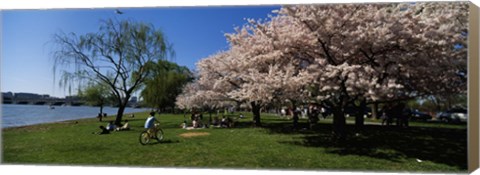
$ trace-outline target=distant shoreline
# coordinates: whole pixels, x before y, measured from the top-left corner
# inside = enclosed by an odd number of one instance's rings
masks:
[[[79,120],[84,119],[90,119],[99,120],[95,117],[98,115],[99,109],[98,107],[82,106],[67,106],[55,107],[55,109],[51,109],[45,105],[18,105],[2,105],[2,110],[1,116],[2,122],[1,129],[16,127],[28,126],[40,124],[53,123],[71,121]],[[133,113],[142,112],[150,110],[146,108],[127,108],[123,116],[127,116]],[[103,112],[108,114],[107,120],[114,117],[117,112],[118,108],[105,107]]]
[[[80,118],[78,119],[72,119],[61,121],[48,122],[44,123],[40,123],[28,125],[16,126],[6,127],[2,127],[2,131],[5,131],[17,129],[35,127],[39,127],[43,125],[49,125],[68,124],[73,124],[78,123],[83,121],[87,122],[91,120],[99,120],[96,118]],[[147,112],[145,111],[141,112],[137,112],[125,113],[122,119],[125,120],[125,119],[129,119],[128,115],[133,114],[139,114]],[[108,117],[101,122],[98,123],[108,123],[112,118],[115,119],[115,115],[109,115]]]

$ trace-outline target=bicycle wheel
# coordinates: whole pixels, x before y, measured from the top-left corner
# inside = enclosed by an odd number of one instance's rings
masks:
[[[150,140],[150,136],[147,131],[144,131],[140,134],[139,139],[140,143],[143,145],[144,145],[148,144]]]
[[[158,129],[156,133],[156,138],[159,143],[162,139],[163,141],[164,134],[163,130],[159,128]]]

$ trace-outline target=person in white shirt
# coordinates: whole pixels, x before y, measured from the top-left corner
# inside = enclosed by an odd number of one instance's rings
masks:
[[[144,128],[147,129],[147,132],[152,135],[152,134],[156,133],[155,122],[155,121],[159,122],[155,117],[155,112],[151,111],[153,112],[150,112],[150,116],[146,119],[145,123]]]
[[[110,131],[114,131],[116,127],[117,126],[113,124],[113,121],[110,121],[106,128],[106,129]]]

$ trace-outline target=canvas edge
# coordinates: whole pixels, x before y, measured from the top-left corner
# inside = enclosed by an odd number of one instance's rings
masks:
[[[469,12],[470,10],[469,19],[469,36],[468,67],[468,108],[469,112],[468,131],[468,172],[471,173],[479,168],[479,102],[479,48],[479,7],[474,4],[475,3],[470,2]]]

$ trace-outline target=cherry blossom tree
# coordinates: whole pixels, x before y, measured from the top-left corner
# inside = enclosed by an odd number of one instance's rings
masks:
[[[356,100],[371,101],[406,98],[437,93],[444,91],[456,92],[467,89],[465,85],[461,86],[451,82],[462,82],[458,73],[466,68],[466,36],[461,34],[467,32],[467,25],[468,5],[464,3],[447,3],[351,4],[311,6],[288,6],[281,9],[278,14],[290,16],[294,18],[292,22],[300,24],[310,33],[314,35],[316,41],[306,47],[315,49],[311,54],[316,61],[308,67],[310,75],[304,79],[319,90],[314,93],[316,99],[332,107],[334,115],[334,132],[343,138],[345,122],[344,111],[346,105]]]
[[[226,68],[223,68],[217,63],[212,62],[227,55],[219,53],[208,58],[202,60],[197,63],[198,73],[198,79],[194,82],[187,85],[183,90],[183,94],[177,97],[177,101],[176,104],[179,108],[183,109],[204,108],[208,108],[210,113],[214,110],[218,108],[228,106],[233,104],[232,99],[227,96],[227,92],[232,88],[230,83],[224,84],[220,84],[218,80],[222,79],[222,74],[217,70]]]
[[[202,60],[199,66],[206,68],[200,75],[213,84],[212,89],[226,97],[251,104],[256,126],[260,126],[260,108],[264,105],[287,100],[294,103],[313,100],[332,109],[334,116],[334,134],[340,138],[344,138],[345,112],[347,105],[359,102],[360,107],[372,102],[399,100],[441,93],[458,93],[466,90],[466,51],[468,4],[461,2],[437,3],[354,4],[308,5],[286,6],[275,12],[277,16],[272,17],[268,20],[248,20],[248,24],[225,36],[230,44],[230,49]]]
[[[309,49],[300,46],[311,45],[314,37],[298,24],[292,23],[292,18],[288,16],[273,17],[268,21],[259,21],[249,20],[249,23],[241,28],[237,28],[235,33],[225,35],[230,43],[230,61],[226,62],[231,70],[228,79],[232,79],[236,80],[238,86],[227,94],[232,98],[250,103],[253,113],[255,126],[261,126],[260,113],[260,108],[272,103],[284,103],[287,101],[292,104],[293,108],[304,101],[308,95],[303,82],[305,72],[308,64],[312,61],[309,57]]]

